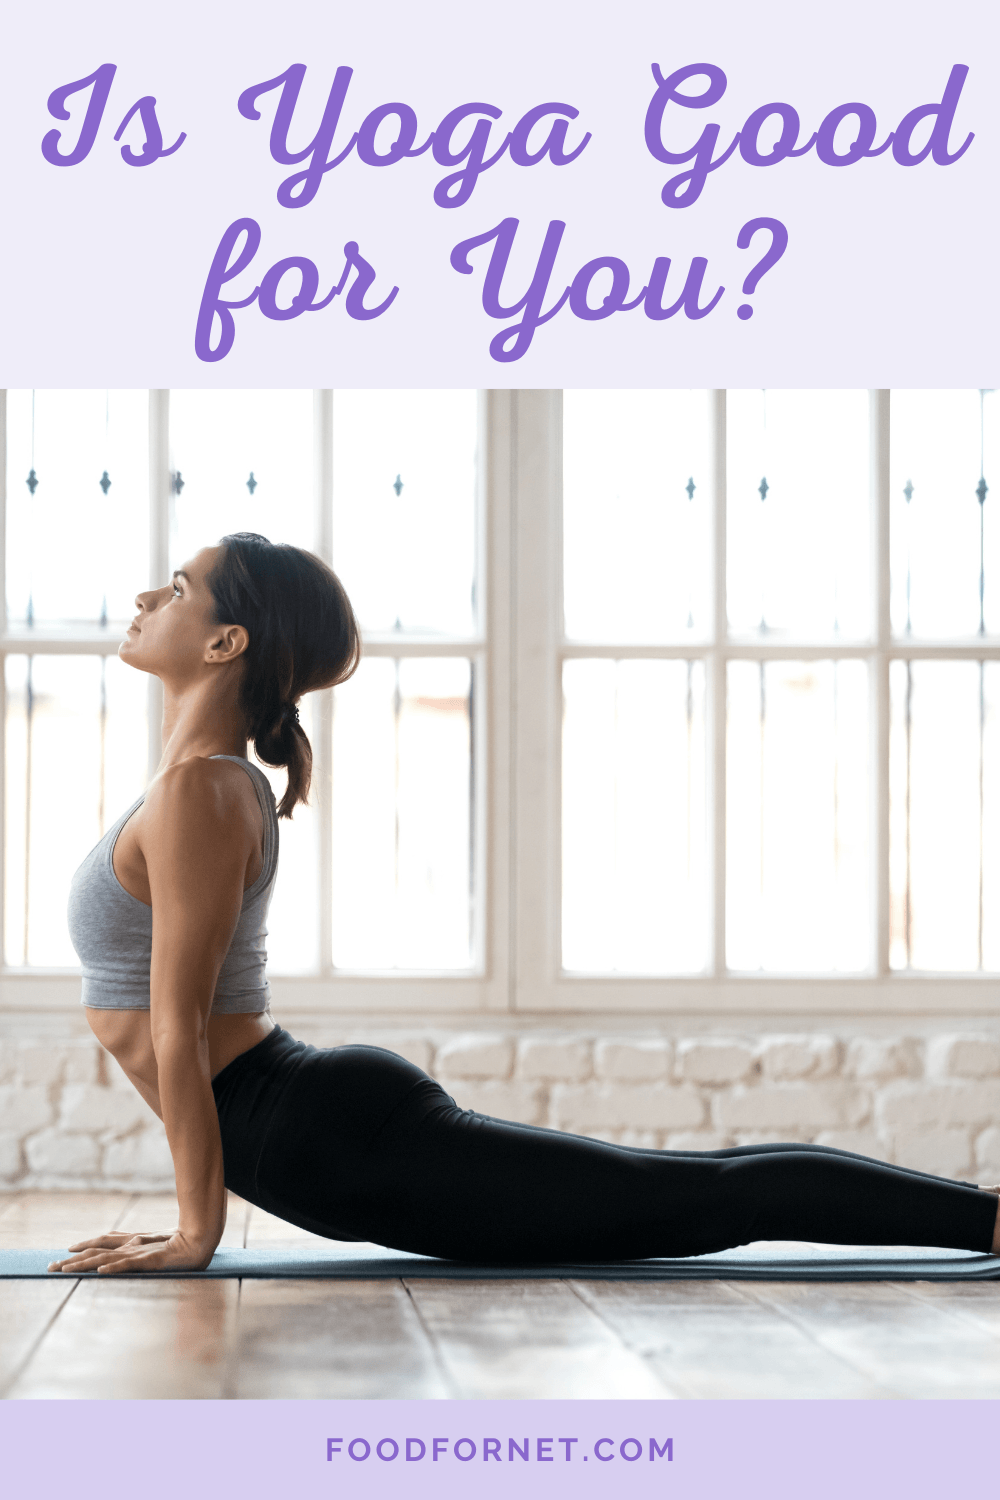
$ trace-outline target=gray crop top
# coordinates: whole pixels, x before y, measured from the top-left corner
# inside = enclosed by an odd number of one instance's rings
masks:
[[[115,876],[112,859],[114,846],[123,827],[145,799],[145,792],[124,814],[89,853],[72,878],[68,907],[69,935],[83,967],[82,1005],[92,1008],[142,1010],[150,1009],[150,970],[152,946],[152,909],[124,889]],[[212,756],[236,762],[252,777],[264,818],[263,868],[259,877],[246,891],[232,942],[219,972],[211,1013],[261,1013],[269,1008],[270,992],[266,974],[266,918],[277,869],[278,827],[274,797],[264,772],[239,756]]]

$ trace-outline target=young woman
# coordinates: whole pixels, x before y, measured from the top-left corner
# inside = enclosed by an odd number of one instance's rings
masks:
[[[980,1189],[831,1149],[787,1144],[688,1154],[622,1147],[462,1111],[433,1079],[392,1052],[360,1044],[321,1050],[295,1040],[271,1019],[265,967],[265,919],[277,864],[278,824],[308,793],[312,755],[295,706],[302,694],[346,680],[359,663],[359,631],[336,575],[312,554],[242,532],[200,552],[164,587],[137,596],[138,614],[119,650],[122,661],[161,678],[164,694],[164,752],[149,789],[90,852],[73,879],[69,911],[71,934],[83,967],[83,1000],[91,1027],[165,1125],[176,1173],[180,1223],[170,1233],[106,1234],[79,1243],[52,1271],[200,1270],[209,1264],[225,1225],[226,1188],[292,1223],[331,1238],[369,1241],[446,1258],[511,1264],[695,1255],[762,1239],[939,1246],[1000,1253],[998,1188]],[[276,810],[266,777],[246,759],[249,740],[264,763],[288,768],[288,786]]]

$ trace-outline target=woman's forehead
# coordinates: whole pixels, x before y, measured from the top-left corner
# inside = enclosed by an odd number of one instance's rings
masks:
[[[202,548],[191,558],[184,563],[181,570],[194,582],[202,581],[215,564],[222,550],[221,546],[216,545]]]

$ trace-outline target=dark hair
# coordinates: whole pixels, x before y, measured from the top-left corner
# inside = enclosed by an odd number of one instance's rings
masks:
[[[238,699],[257,757],[267,765],[287,767],[288,786],[278,806],[278,817],[290,817],[295,806],[308,798],[312,767],[312,749],[298,718],[297,703],[302,694],[341,683],[354,673],[361,655],[360,630],[345,590],[330,567],[314,554],[288,544],[276,544],[255,533],[242,532],[221,538],[222,554],[205,580],[214,600],[217,623],[242,625],[250,635]]]

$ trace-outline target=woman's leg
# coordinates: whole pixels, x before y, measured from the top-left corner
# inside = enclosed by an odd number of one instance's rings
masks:
[[[548,1130],[496,1120],[442,1104],[416,1122],[400,1109],[378,1136],[368,1157],[370,1236],[388,1244],[451,1258],[505,1261],[576,1261],[694,1255],[770,1238],[854,1244],[911,1244],[990,1251],[998,1201],[972,1187],[902,1170],[835,1150],[792,1145],[700,1155],[638,1151]]]
[[[387,1245],[449,1258],[497,1262],[575,1262],[699,1254],[763,1239],[798,1239],[832,1243],[929,1245],[987,1251],[991,1248],[998,1201],[974,1188],[830,1149],[781,1144],[699,1153],[674,1153],[622,1147],[460,1110],[442,1088],[419,1069],[383,1049],[354,1046],[323,1051],[294,1044],[301,1052],[269,1125],[256,1173],[257,1202],[286,1218],[332,1237],[371,1239]]]
[[[877,1159],[830,1146],[812,1144],[805,1146],[800,1142],[769,1142],[725,1148],[717,1148],[702,1152],[679,1151],[656,1148],[645,1148],[631,1147],[632,1151],[645,1153],[661,1158],[665,1156],[681,1157],[694,1155],[701,1158],[707,1157],[725,1159],[747,1156],[777,1153],[807,1149],[814,1153],[878,1165],[886,1165]],[[943,1179],[939,1176],[908,1167],[894,1167],[895,1171],[933,1182],[952,1181],[961,1186],[967,1185],[955,1179]]]

